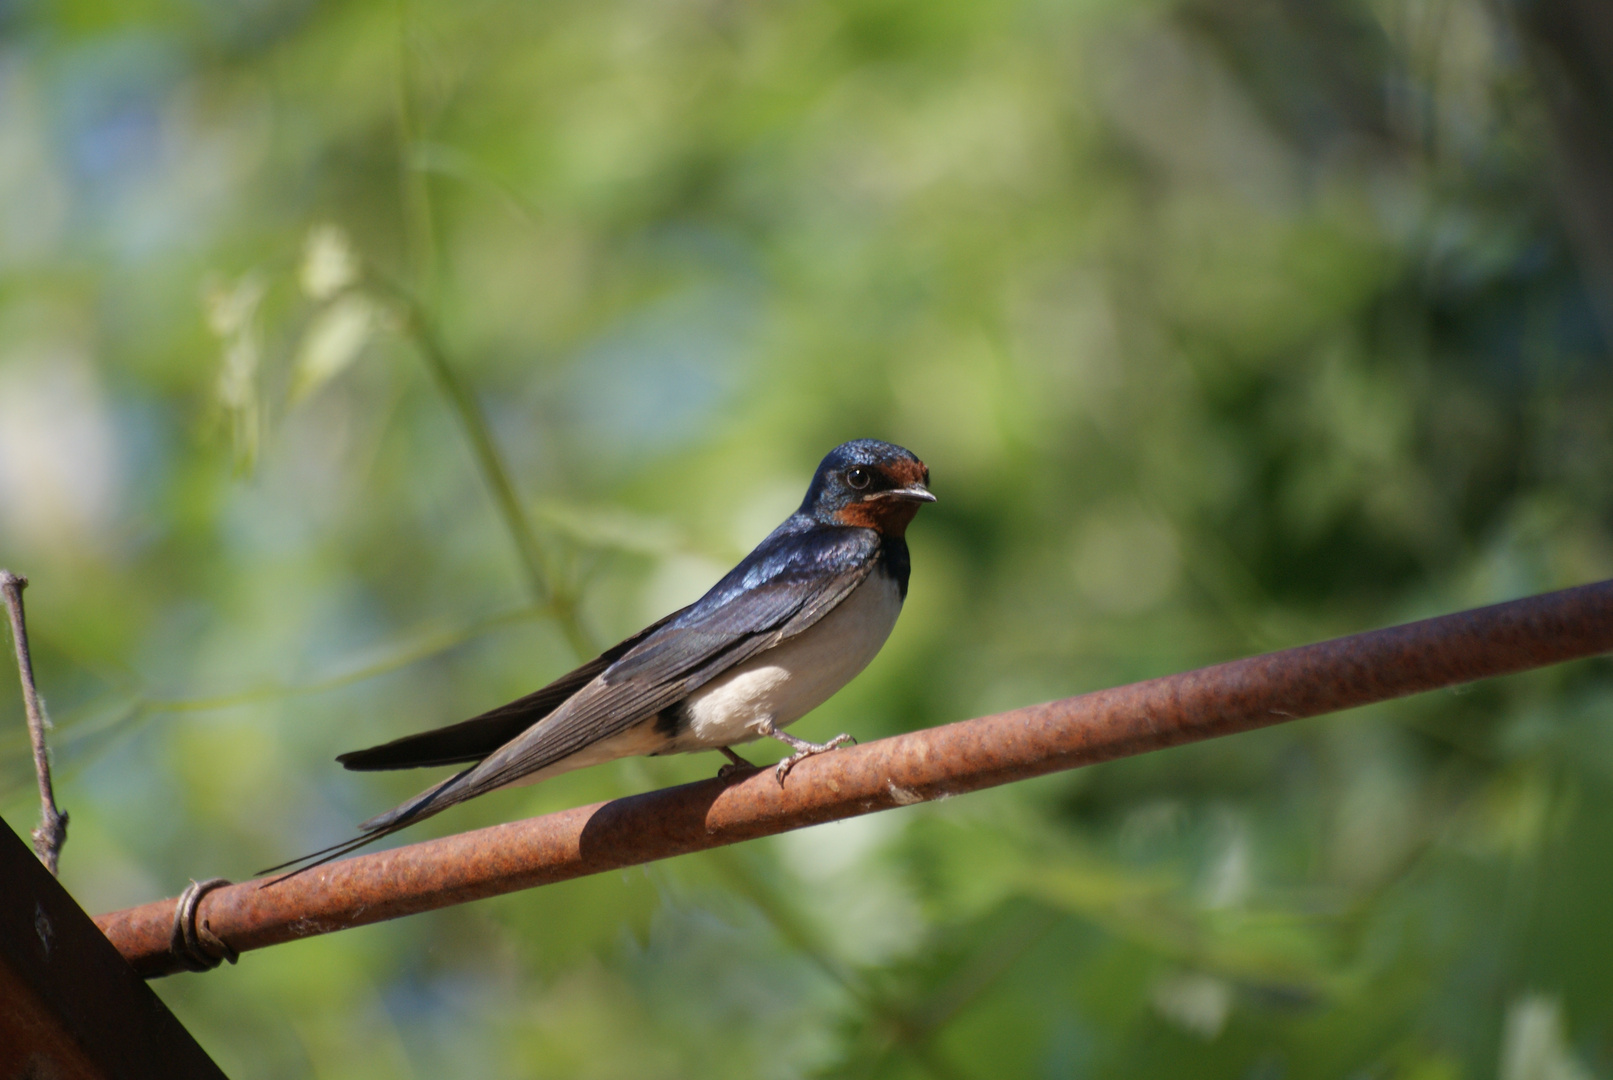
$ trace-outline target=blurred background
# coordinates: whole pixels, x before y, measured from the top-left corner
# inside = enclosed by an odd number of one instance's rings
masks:
[[[914,524],[908,611],[870,670],[794,731],[865,739],[1613,575],[1613,16],[1600,0],[1089,0],[596,3],[0,1],[0,563],[26,575],[36,666],[53,715],[59,800],[73,815],[62,880],[91,913],[174,895],[190,878],[233,877],[337,840],[432,777],[343,773],[332,756],[500,705],[700,593],[795,506],[820,455],[847,437],[887,437],[924,457],[941,500]],[[158,981],[155,988],[231,1077],[1372,1077],[1570,1080],[1613,1075],[1613,667],[1600,660],[1301,723],[254,953],[234,968]],[[712,775],[715,755],[621,762],[483,799],[410,831],[415,840]],[[23,835],[37,819],[20,698],[8,673],[0,692],[0,813]]]

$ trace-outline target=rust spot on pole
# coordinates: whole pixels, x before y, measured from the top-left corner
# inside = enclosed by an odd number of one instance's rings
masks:
[[[482,898],[1136,754],[1613,651],[1613,581],[1601,583],[1329,641],[889,738],[807,759],[780,788],[769,769],[736,778],[689,784],[358,857],[316,868],[266,890],[248,882],[210,892],[198,913],[218,936],[240,952]],[[181,970],[169,947],[175,900],[164,900],[101,916],[96,921],[125,957],[147,977]]]

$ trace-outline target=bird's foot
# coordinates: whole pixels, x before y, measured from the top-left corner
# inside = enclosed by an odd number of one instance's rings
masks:
[[[755,770],[756,766],[736,753],[730,747],[722,746],[716,748],[730,760],[718,770],[717,778],[726,780],[743,770]]]
[[[856,740],[851,735],[842,733],[822,744],[817,744],[791,736],[775,729],[768,734],[792,747],[793,753],[778,763],[775,774],[780,786],[784,785],[786,777],[796,764],[805,759],[849,744],[855,744]]]

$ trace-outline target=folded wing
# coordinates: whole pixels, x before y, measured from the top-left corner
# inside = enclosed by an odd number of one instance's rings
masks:
[[[878,536],[864,529],[819,529],[754,553],[700,601],[645,634],[570,697],[475,766],[361,826],[367,830],[396,828],[506,785],[636,725],[675,704],[723,672],[811,626],[861,584],[873,566]]]
[[[351,770],[372,771],[461,764],[484,759],[557,708],[641,642],[688,611],[686,607],[662,619],[602,653],[598,657],[531,694],[464,721],[433,730],[405,736],[380,745],[339,755],[336,760]]]

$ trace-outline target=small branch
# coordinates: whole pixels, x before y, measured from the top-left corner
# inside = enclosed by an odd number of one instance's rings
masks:
[[[5,595],[16,652],[41,801],[41,824],[31,832],[36,852],[53,877],[57,874],[59,854],[66,840],[68,814],[59,810],[55,802],[45,735],[47,722],[34,679],[27,635],[22,594],[28,579],[0,568],[0,591]]]
[[[405,250],[413,269],[416,287],[428,298],[437,296],[438,266],[435,224],[427,176],[412,164],[419,135],[411,74],[409,13],[406,0],[396,0],[398,47],[395,88],[399,180],[401,188]]]
[[[534,599],[556,619],[576,653],[585,659],[599,651],[580,624],[573,595],[556,585],[553,567],[549,565],[494,441],[491,430],[473,394],[455,372],[427,311],[416,298],[399,286],[378,278],[370,282],[397,304],[404,331],[418,348],[439,390],[453,410],[469,442],[477,466],[489,488],[500,515],[510,535]]]
[[[547,604],[552,598],[548,570],[540,547],[494,441],[487,421],[469,388],[458,378],[437,335],[424,310],[413,299],[404,299],[406,331],[417,345],[439,390],[455,412],[515,545],[535,600]]]
[[[494,442],[487,421],[470,390],[454,371],[430,317],[432,299],[438,294],[438,264],[434,217],[427,174],[413,163],[420,134],[410,69],[408,0],[397,0],[398,57],[396,85],[397,129],[405,247],[413,267],[414,287],[409,290],[379,279],[370,283],[393,297],[401,312],[403,327],[422,354],[438,388],[456,414],[517,551],[532,597],[555,619],[579,658],[590,658],[600,651],[578,619],[575,595],[560,586],[553,566],[548,564]]]
[[[561,586],[554,567],[548,563],[492,437],[491,430],[474,395],[454,371],[431,318],[432,302],[438,293],[438,259],[430,187],[426,173],[414,165],[420,134],[410,71],[409,13],[408,0],[396,0],[398,47],[395,90],[399,173],[403,209],[402,230],[414,281],[411,289],[371,274],[370,284],[393,298],[403,328],[422,355],[436,385],[456,415],[514,546],[532,598],[554,618],[579,658],[590,658],[599,651],[583,628],[577,614],[575,595]]]
[[[289,877],[270,889],[255,881],[210,891],[199,913],[218,937],[240,952],[519,890],[1097,763],[1613,651],[1613,580],[1297,648],[862,744],[803,761],[780,787],[770,769],[689,784],[339,861]],[[184,968],[169,949],[176,901],[169,899],[99,916],[95,922],[136,970],[150,977]]]

